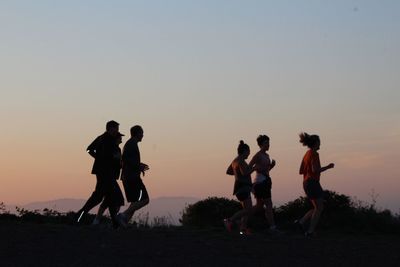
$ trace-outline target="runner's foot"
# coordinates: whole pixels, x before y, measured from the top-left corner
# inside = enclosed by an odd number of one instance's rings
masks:
[[[99,225],[100,224],[100,220],[97,218],[95,218],[92,223],[93,226]]]
[[[304,225],[299,221],[301,220],[295,220],[294,223],[293,223],[296,228],[297,229],[301,231],[303,233],[307,232],[305,230],[305,229]]]
[[[249,236],[247,235],[252,235],[252,231],[248,228],[243,228],[245,229],[241,229],[239,233],[240,235],[244,235]]]
[[[127,219],[126,217],[123,213],[119,213],[116,217],[116,219],[120,226],[124,227],[125,229],[128,225]]]
[[[305,232],[305,238],[308,239],[312,239],[316,237],[316,236],[315,232],[307,232],[309,231]]]

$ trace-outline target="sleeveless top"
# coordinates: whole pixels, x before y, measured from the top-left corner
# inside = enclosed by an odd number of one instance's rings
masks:
[[[252,187],[252,183],[250,174],[247,175],[243,175],[240,170],[234,170],[236,169],[232,167],[234,171],[235,180],[233,192],[234,195],[243,190],[249,190],[249,192],[251,191]]]

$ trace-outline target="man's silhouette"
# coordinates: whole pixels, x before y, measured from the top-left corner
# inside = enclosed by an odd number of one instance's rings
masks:
[[[125,227],[133,215],[135,211],[143,207],[149,203],[149,197],[145,186],[141,178],[141,174],[144,174],[149,168],[149,166],[141,162],[140,153],[138,146],[138,142],[141,142],[144,134],[141,126],[137,125],[130,128],[131,138],[126,143],[124,147],[122,157],[123,165],[121,177],[123,182],[126,198],[130,205],[124,212],[120,213],[117,217],[119,224]]]
[[[106,197],[105,197],[101,203],[95,218],[93,222],[92,221],[92,225],[96,225],[100,224],[103,215],[106,209],[110,207],[110,202],[113,203],[112,200],[113,202],[112,198],[111,200]],[[122,138],[123,134],[119,133],[118,133],[116,141],[118,146],[118,150],[116,156],[120,159],[121,165],[122,167],[122,155],[121,150],[119,146],[122,142]],[[117,184],[115,192],[115,198],[119,199],[121,200],[120,205],[116,208],[118,213],[120,206],[124,205],[123,201],[123,197],[122,192],[120,189],[119,185]],[[114,179],[117,180],[120,178],[120,169],[116,169],[116,173],[115,174]]]
[[[116,219],[116,215],[119,208],[123,203],[123,197],[115,177],[119,173],[121,166],[120,150],[116,141],[120,134],[119,131],[119,124],[113,120],[106,123],[106,132],[95,139],[87,148],[87,152],[95,159],[92,170],[92,174],[95,174],[97,179],[95,190],[82,208],[78,212],[76,222],[81,222],[83,216],[105,199],[107,203],[114,228],[118,226]]]

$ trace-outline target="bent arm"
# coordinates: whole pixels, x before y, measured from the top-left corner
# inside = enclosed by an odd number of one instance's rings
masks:
[[[242,175],[246,176],[244,175],[250,175],[254,170],[254,168],[251,168],[247,163],[243,162],[244,163],[240,163],[239,167],[242,174]]]
[[[257,155],[258,154],[254,155],[248,165],[250,168],[253,168],[257,161]]]
[[[272,160],[270,165],[269,170],[271,170],[275,167],[276,163],[276,161],[274,160]]]
[[[334,164],[332,163],[330,163],[330,164],[324,167],[321,167],[320,169],[320,173],[321,173],[329,169],[334,168]]]
[[[325,171],[334,167],[334,165],[335,164],[331,163],[329,165],[322,167],[321,166],[319,160],[319,158],[315,158],[317,159],[312,160],[312,169],[314,173],[321,173]]]
[[[304,174],[304,161],[302,161],[299,169],[299,174],[302,175]]]
[[[100,142],[100,138],[99,137],[97,138],[88,146],[86,150],[90,156],[91,155],[94,158],[96,158],[98,147]]]
[[[233,169],[232,164],[230,164],[227,169],[226,172],[227,175],[234,175],[234,173]]]

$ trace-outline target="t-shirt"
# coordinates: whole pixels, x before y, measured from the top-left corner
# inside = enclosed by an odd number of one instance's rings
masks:
[[[306,153],[303,158],[300,168],[300,174],[303,174],[304,180],[304,181],[308,179],[316,179],[318,182],[320,179],[320,172],[313,172],[313,166],[318,169],[320,169],[320,162],[319,155],[317,152],[310,149]]]
[[[116,178],[114,177],[119,174],[120,167],[120,157],[116,156],[118,154],[119,148],[116,142],[116,138],[105,132],[104,134],[98,137],[88,146],[87,150],[95,159],[92,170],[92,174],[96,174],[108,177]]]
[[[122,157],[122,177],[124,178],[128,178],[133,179],[140,178],[141,170],[141,163],[140,154],[138,146],[137,141],[133,139],[129,139],[126,143],[123,150]]]

